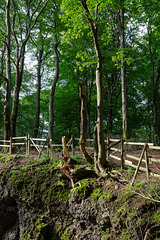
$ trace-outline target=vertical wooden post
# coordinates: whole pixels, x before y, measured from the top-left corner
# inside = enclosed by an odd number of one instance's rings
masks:
[[[147,153],[147,149],[148,145],[146,145],[145,154],[144,152],[146,163],[146,171],[147,181],[148,179],[148,178],[150,174],[149,167],[149,159]]]
[[[121,169],[124,169],[124,159],[123,155],[124,151],[124,145],[123,144],[124,140],[122,138],[121,140]]]
[[[74,144],[74,135],[71,135],[72,143],[72,155],[73,157],[75,153]]]
[[[28,134],[27,141],[28,142],[27,145],[27,153],[29,156],[30,152],[30,134]]]
[[[12,137],[10,137],[10,149],[9,153],[12,154]]]
[[[138,173],[139,168],[142,161],[143,156],[146,149],[146,144],[145,142],[144,147],[142,153],[137,166],[133,179],[132,178],[131,186],[133,186],[135,180]]]
[[[109,160],[110,150],[108,149],[107,152],[107,162]],[[110,141],[109,142],[109,137],[107,137],[107,148],[109,147]]]
[[[28,153],[28,134],[26,137],[26,156]]]

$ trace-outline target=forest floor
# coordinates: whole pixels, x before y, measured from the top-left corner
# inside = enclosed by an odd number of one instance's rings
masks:
[[[10,155],[6,155],[9,160],[0,164],[0,169],[6,169],[11,168],[15,165],[17,164],[24,165],[33,160],[38,159],[38,152],[36,149],[32,149],[30,155],[26,155],[23,153],[19,153],[18,155],[14,154]],[[149,157],[149,168],[151,172],[158,174],[160,174],[160,151],[149,149],[148,148],[147,154]],[[137,166],[139,160],[135,160],[134,157],[140,158],[142,152],[142,148],[129,148],[124,151],[124,159],[128,161],[132,164],[136,166]],[[109,163],[112,169],[115,170],[119,170],[121,167],[121,162],[118,160],[110,156],[109,159]],[[61,149],[60,151],[54,151],[50,152],[50,158],[58,160],[63,160],[62,153]],[[130,166],[125,166],[125,170],[126,170],[131,173],[128,175],[130,176],[128,180],[129,180],[130,182],[134,175],[135,169]],[[146,172],[140,170],[137,175],[137,179],[146,179]],[[79,150],[75,150],[74,156],[81,158],[83,158],[82,154]],[[149,180],[152,179],[156,179],[156,181],[160,182],[160,176],[158,177],[149,176]],[[146,168],[146,164],[143,156],[143,160],[140,166],[144,168]],[[116,157],[120,157],[120,153],[119,152],[113,153],[112,151],[112,154]],[[46,156],[46,152],[44,152],[41,157]],[[0,158],[3,155],[4,158],[5,154],[0,154]],[[93,151],[89,151],[90,154],[93,154]],[[72,154],[70,151],[70,155],[72,156]],[[14,160],[15,160],[15,164],[14,165]],[[154,161],[151,160],[154,159]]]

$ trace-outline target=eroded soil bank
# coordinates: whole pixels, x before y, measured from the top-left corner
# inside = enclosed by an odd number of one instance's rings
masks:
[[[0,167],[0,239],[7,240],[28,240],[32,239],[39,240],[88,240],[103,240],[146,239],[160,239],[160,206],[158,202],[160,193],[159,183],[152,179],[148,183],[145,179],[136,181],[134,188],[131,189],[129,182],[130,175],[132,170],[130,169],[117,173],[114,178],[109,176],[105,179],[96,177],[92,172],[91,167],[87,165],[83,166],[90,174],[84,178],[76,179],[75,187],[73,189],[69,179],[61,173],[60,168],[63,162],[56,160],[49,160],[45,159],[35,160],[31,159],[27,161],[20,158],[12,160],[4,158],[1,154]],[[147,197],[155,198],[156,202],[143,198],[134,192],[142,193]],[[80,168],[80,160],[77,160],[76,169]]]

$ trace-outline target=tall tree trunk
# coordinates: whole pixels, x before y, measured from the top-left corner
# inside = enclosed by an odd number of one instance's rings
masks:
[[[0,88],[1,86],[3,81],[5,80],[6,82],[6,77],[4,77],[3,73],[4,75],[5,64],[5,60],[6,62],[7,65],[7,61],[5,59],[6,47],[6,46],[5,42],[2,50],[0,64],[1,64],[0,69],[1,69],[0,74]],[[2,82],[1,80],[2,78]]]
[[[153,52],[152,49],[152,43],[151,38],[152,34],[152,30],[150,22],[148,23],[148,27],[149,45],[150,60],[151,68],[151,74],[152,96],[153,121],[153,141],[155,145],[159,145],[160,143],[160,138],[159,133],[160,135],[159,118],[159,111],[158,88],[158,81],[160,77],[160,60],[158,61],[157,74],[155,78],[155,60],[154,56],[156,55],[156,47]]]
[[[106,71],[107,88],[108,112],[108,138],[111,138],[113,130],[113,123],[114,115],[116,114],[117,106],[118,101],[120,93],[121,93],[121,89],[119,85],[119,77],[117,77],[117,70],[114,68],[112,71],[111,76],[108,76],[107,72]]]
[[[85,82],[86,86],[86,94],[87,98],[86,101],[87,99],[86,104],[86,121],[87,119],[86,124],[86,138],[90,139],[91,137],[90,121],[90,111],[91,97],[91,93],[93,85],[94,76],[94,72],[92,70],[91,76],[91,80],[89,84],[87,81],[87,77]]]
[[[58,44],[56,44],[54,49],[55,61],[55,74],[51,89],[50,93],[49,110],[49,123],[48,136],[51,140],[52,142],[53,140],[53,133],[54,117],[54,111],[53,109],[54,97],[56,86],[57,80],[58,82],[59,74],[59,59]]]
[[[6,94],[4,104],[4,138],[5,140],[9,139],[11,135],[10,122],[10,109],[11,91],[11,70],[10,53],[10,36],[11,32],[10,19],[10,12],[9,14],[10,8],[10,0],[8,0],[6,6],[6,20],[7,32],[7,36],[6,43],[7,41],[6,56]]]
[[[108,84],[107,83],[108,97],[108,138],[111,138],[112,133],[113,129],[113,117],[112,102],[112,93],[113,95],[112,86],[112,78],[110,79],[106,73],[107,82]]]
[[[79,142],[80,150],[82,151],[84,159],[90,163],[93,164],[93,160],[92,158],[87,152],[85,148],[85,122],[86,116],[85,112],[86,114],[85,107],[85,97],[83,93],[83,88],[81,83],[79,83],[79,94],[81,101],[81,109],[80,114],[81,112],[80,128],[80,138]]]
[[[35,119],[34,134],[34,138],[37,138],[39,129],[40,113],[40,99],[41,83],[41,69],[42,59],[43,53],[43,49],[41,49],[38,53],[38,61],[37,76],[37,87],[36,102],[36,112]]]
[[[16,45],[16,76],[15,83],[13,100],[11,118],[10,117],[11,128],[11,132],[12,136],[16,136],[16,122],[18,113],[19,99],[19,95],[23,77],[24,63],[25,52],[25,48],[30,36],[31,31],[35,26],[39,17],[47,5],[47,4],[49,0],[46,0],[46,2],[44,2],[42,8],[41,5],[42,1],[37,2],[37,7],[35,11],[30,11],[32,5],[29,1],[25,1],[24,9],[26,10],[26,17],[24,25],[22,29],[21,19],[21,15],[17,9],[15,1],[12,0],[13,11],[12,30],[12,34],[13,34]],[[19,35],[17,34],[16,23],[17,17],[20,30],[20,34]],[[21,39],[21,44],[19,40],[19,39]]]
[[[159,61],[157,69],[157,74],[156,78],[154,72],[155,70],[153,58],[151,62],[152,70],[151,82],[152,84],[152,96],[153,114],[153,140],[155,145],[159,145],[160,143],[160,128],[159,124],[160,120],[159,117],[160,119],[159,101],[159,95],[158,91],[159,87],[159,82],[158,82],[160,78],[160,61]]]
[[[19,48],[17,44],[17,53],[16,70],[16,75],[14,91],[13,101],[12,105],[11,122],[11,130],[12,136],[16,136],[16,122],[18,113],[19,101],[19,95],[22,82],[23,76],[24,64],[25,48],[26,44],[23,44],[20,56],[18,56],[18,52]]]
[[[97,95],[97,119],[96,126],[97,136],[98,154],[97,159],[95,159],[95,161],[97,160],[97,166],[100,172],[99,171],[100,176],[101,174],[105,176],[104,169],[106,166],[106,156],[104,140],[103,125],[103,95],[102,78],[101,74],[102,66],[102,62],[101,55],[97,54],[99,55],[98,58],[96,72],[96,77]]]
[[[125,40],[124,33],[124,6],[123,8],[119,10],[118,16],[120,31],[120,44],[122,52],[121,63],[121,82],[122,100],[122,119],[123,135],[123,139],[125,139],[126,140],[129,136],[128,117],[128,113],[127,96],[127,87],[125,69],[126,71],[126,63],[124,59]],[[122,1],[123,3],[123,0]]]
[[[94,159],[95,165],[95,169],[98,175],[102,176],[106,176],[105,168],[107,164],[106,160],[106,156],[104,140],[103,123],[103,95],[102,76],[102,60],[101,51],[99,46],[98,39],[96,20],[96,15],[98,11],[98,8],[99,4],[97,4],[95,14],[95,20],[92,19],[92,18],[85,0],[80,0],[83,7],[85,11],[85,15],[88,22],[91,28],[93,39],[94,47],[97,59],[96,73],[96,77],[97,97],[97,118],[95,130],[95,138],[97,142],[97,144],[95,144],[97,150],[97,154],[95,154]]]
[[[155,79],[156,83],[157,99],[156,104],[157,102],[157,134],[158,138],[157,140],[157,144],[160,145],[160,126],[159,121],[160,123],[160,107],[159,109],[160,103],[160,97],[158,91],[160,84],[159,85],[160,77],[160,60],[159,58],[157,70],[156,81]]]
[[[112,102],[112,98],[109,97],[108,100],[108,138],[111,138],[113,130],[113,115]]]

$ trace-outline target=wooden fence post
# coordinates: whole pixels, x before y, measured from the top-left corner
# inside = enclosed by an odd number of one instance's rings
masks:
[[[10,137],[10,149],[9,153],[12,154],[12,137]]]
[[[72,143],[72,155],[73,157],[75,153],[74,144],[74,135],[71,135]]]
[[[121,140],[121,169],[124,169],[124,160],[123,156],[124,148],[124,143],[123,145],[124,140],[122,138]]]
[[[149,159],[147,153],[147,149],[148,145],[146,143],[146,149],[144,155],[145,155],[146,165],[146,171],[147,181],[149,176],[150,175],[149,166]]]
[[[110,144],[109,137],[107,137],[107,162],[109,159],[110,151],[108,147],[109,147],[109,142]]]
[[[26,156],[28,153],[28,134],[26,137]]]
[[[28,134],[27,137],[26,151],[26,155],[27,153],[29,156],[30,152],[30,134]]]
[[[143,156],[146,149],[146,145],[147,145],[145,142],[144,147],[142,153],[137,166],[133,179],[132,178],[131,186],[133,186],[135,180],[138,173],[139,168],[142,161]]]

